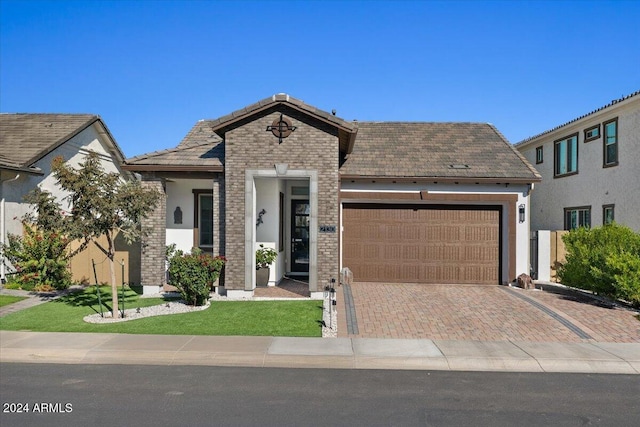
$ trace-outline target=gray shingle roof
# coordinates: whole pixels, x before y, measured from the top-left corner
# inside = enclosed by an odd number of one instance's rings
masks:
[[[224,144],[222,138],[213,132],[210,125],[211,121],[202,120],[198,121],[176,148],[157,151],[126,159],[125,168],[135,170],[153,169],[152,166],[156,166],[158,170],[170,168],[175,170],[181,167],[186,170],[193,169],[215,171],[222,171],[224,159]]]
[[[40,159],[70,139],[95,122],[99,122],[108,134],[109,132],[99,116],[90,114],[60,114],[0,113],[0,158],[7,167],[14,166],[25,168],[31,166]],[[117,152],[120,161],[124,158],[120,149],[109,133],[111,141]]]
[[[170,166],[174,169],[184,167],[186,171],[193,166],[205,168],[209,168],[214,172],[222,169],[224,158],[224,142],[216,143],[205,143],[198,145],[180,146],[173,149],[162,150],[127,159],[125,165],[132,165],[131,170],[143,170],[139,167],[145,165],[152,166]]]
[[[358,122],[358,135],[353,152],[346,159],[340,170],[341,176],[414,177],[474,179],[509,178],[536,181],[541,178],[535,169],[492,125],[484,123],[375,122]]]
[[[62,143],[69,139],[90,123],[96,120],[98,116],[87,114],[10,114],[2,113],[0,117],[0,153],[7,159],[22,166],[29,166]]]
[[[511,179],[532,182],[540,180],[540,176],[535,169],[492,125],[483,123],[370,122],[348,122],[315,108],[287,95],[279,94],[215,120],[198,121],[176,148],[154,152],[128,159],[126,168],[133,170],[198,170],[221,171],[224,164],[224,142],[218,134],[240,120],[277,103],[289,104],[334,124],[344,133],[346,145],[341,145],[342,152],[349,153],[340,170],[341,176],[410,177],[486,179]]]

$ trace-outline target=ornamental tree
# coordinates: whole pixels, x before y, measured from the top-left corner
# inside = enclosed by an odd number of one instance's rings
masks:
[[[120,233],[128,244],[142,240],[149,232],[141,226],[142,220],[154,209],[160,196],[157,190],[144,188],[139,181],[125,181],[119,174],[106,172],[102,166],[97,153],[91,151],[77,169],[68,165],[60,155],[52,161],[52,171],[60,187],[70,194],[63,200],[68,201],[70,212],[62,218],[57,217],[62,210],[56,201],[51,197],[40,196],[41,203],[36,224],[40,227],[57,223],[68,238],[80,240],[82,250],[92,241],[105,255],[109,259],[112,293],[112,307],[113,317],[119,317],[115,265],[115,238]],[[106,237],[107,245],[103,247],[98,240],[102,236]]]

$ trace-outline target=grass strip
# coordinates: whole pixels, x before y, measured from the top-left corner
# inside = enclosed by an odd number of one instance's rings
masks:
[[[321,337],[322,302],[311,300],[289,301],[213,301],[208,309],[196,312],[151,317],[119,323],[101,324],[90,324],[83,321],[83,317],[100,311],[95,286],[78,293],[8,315],[0,319],[0,330],[23,330],[45,332],[83,332],[106,333],[187,335],[285,336],[306,337]],[[125,290],[125,309],[150,306],[167,303],[163,298],[141,298],[133,291]],[[101,299],[104,311],[110,310],[111,298],[108,287],[101,287]]]
[[[25,299],[28,297],[8,295],[0,295],[0,307],[2,307]]]

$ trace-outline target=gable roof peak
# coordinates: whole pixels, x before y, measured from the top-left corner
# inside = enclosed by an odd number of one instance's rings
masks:
[[[0,118],[0,151],[5,157],[21,167],[31,167],[36,162],[89,127],[97,123],[102,130],[98,132],[104,135],[118,161],[124,160],[124,155],[113,137],[99,115],[93,114],[49,113],[1,113]],[[16,147],[21,147],[17,151]]]

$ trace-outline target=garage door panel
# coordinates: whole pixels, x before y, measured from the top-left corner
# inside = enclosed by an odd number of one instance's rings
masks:
[[[464,208],[458,207],[390,207],[386,205],[346,205],[343,211],[343,265],[351,269],[356,281],[434,283],[479,283],[496,284],[499,280],[499,261],[500,213],[496,207],[480,210],[476,207]]]

